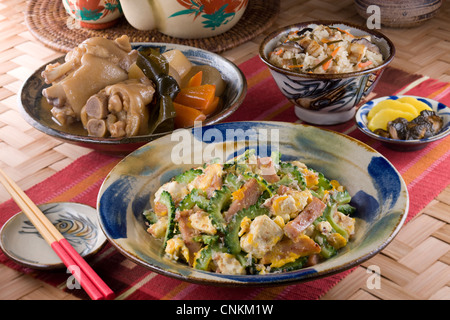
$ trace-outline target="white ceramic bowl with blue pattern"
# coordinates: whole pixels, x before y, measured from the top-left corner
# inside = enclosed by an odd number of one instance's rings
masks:
[[[332,125],[346,122],[354,118],[356,107],[364,97],[368,95],[373,89],[384,70],[390,64],[395,54],[395,46],[386,36],[375,30],[370,30],[362,26],[335,21],[308,21],[280,28],[267,36],[260,45],[259,54],[262,60],[268,67],[277,85],[286,98],[294,104],[296,114],[299,119],[312,124],[323,125]],[[377,67],[361,71],[336,74],[301,73],[279,67],[270,62],[269,56],[278,44],[280,39],[293,31],[306,28],[313,28],[318,25],[325,25],[349,30],[352,35],[359,36],[370,35],[374,43],[379,47],[384,59],[383,63]]]
[[[49,85],[45,83],[41,75],[47,64],[38,69],[24,82],[19,95],[19,109],[24,119],[35,128],[44,133],[66,142],[107,153],[118,154],[127,154],[141,146],[170,132],[119,138],[107,137],[96,137],[88,136],[86,131],[81,129],[81,125],[70,130],[60,126],[51,118],[51,113],[40,103],[43,99],[42,90]],[[180,50],[190,60],[193,65],[209,65],[215,67],[221,74],[226,84],[225,90],[221,97],[223,102],[222,107],[206,118],[204,124],[213,124],[224,120],[237,110],[245,98],[247,90],[247,82],[244,74],[234,63],[219,55],[205,50],[189,46],[167,43],[156,43],[132,43],[133,48],[148,47],[159,49],[161,53],[174,49]],[[64,56],[54,60],[48,63],[64,62]]]
[[[95,208],[84,204],[68,202],[56,202],[39,205],[39,208],[65,238],[82,257],[88,259],[95,255],[108,241],[99,227]],[[17,263],[33,269],[62,269],[66,267],[59,257],[42,237],[23,212],[19,212],[10,218],[3,226],[0,231],[0,248],[6,256]]]
[[[190,282],[212,285],[239,286],[250,286],[281,285],[310,280],[340,272],[358,265],[383,249],[395,236],[402,226],[408,213],[409,199],[407,188],[400,174],[388,160],[373,149],[357,140],[342,134],[306,125],[278,122],[232,122],[180,131],[176,131],[177,135],[169,135],[151,142],[127,156],[109,173],[100,189],[97,202],[98,217],[101,227],[109,241],[125,256],[136,263],[167,276]],[[259,275],[229,275],[193,269],[186,265],[164,258],[162,254],[162,242],[152,237],[147,231],[142,212],[150,207],[150,199],[160,186],[176,175],[207,160],[209,155],[227,160],[242,153],[247,149],[256,149],[258,155],[265,156],[275,150],[281,152],[283,161],[297,160],[322,173],[328,178],[337,180],[346,187],[352,197],[352,205],[356,207],[356,231],[354,237],[336,256],[314,266],[290,272]]]
[[[450,108],[442,103],[438,101],[431,99],[418,96],[408,95],[393,95],[391,96],[386,96],[371,100],[366,103],[359,108],[355,116],[355,121],[358,128],[361,131],[372,138],[381,142],[388,147],[395,150],[404,151],[412,151],[421,149],[430,143],[442,139],[450,134]],[[443,119],[443,126],[439,133],[428,138],[413,140],[402,140],[383,137],[372,132],[368,127],[368,123],[367,116],[370,110],[381,101],[391,99],[396,100],[402,97],[413,97],[426,104],[439,116]]]

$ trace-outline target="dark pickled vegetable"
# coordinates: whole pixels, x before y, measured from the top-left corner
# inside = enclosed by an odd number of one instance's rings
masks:
[[[403,140],[412,140],[428,138],[435,135],[439,133],[443,126],[443,122],[442,118],[437,115],[434,111],[427,110],[423,110],[418,117],[414,118],[413,120],[409,121],[404,118],[398,118],[394,120],[389,122],[387,126],[387,130],[389,134],[388,138]]]
[[[169,66],[167,61],[164,56],[160,54],[157,50],[150,48],[138,50],[138,55],[136,63],[138,67],[142,70],[146,77],[153,81],[156,86],[156,103],[149,111],[149,134],[153,133],[170,131],[174,129],[174,120],[176,113],[173,104],[173,100],[180,90],[178,84],[174,78],[169,75]]]

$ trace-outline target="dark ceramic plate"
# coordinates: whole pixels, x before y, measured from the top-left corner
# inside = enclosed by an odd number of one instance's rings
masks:
[[[47,64],[41,67],[37,70],[27,79],[23,85],[19,96],[20,102],[19,106],[22,115],[27,122],[37,129],[49,135],[66,142],[108,153],[122,154],[126,154],[134,150],[148,142],[163,136],[169,132],[125,138],[106,138],[90,137],[82,130],[81,126],[77,128],[66,129],[60,126],[52,120],[50,112],[43,107],[41,102],[45,100],[42,95],[42,89],[48,86],[44,81],[41,75]],[[245,76],[242,72],[236,65],[225,58],[213,53],[200,49],[188,46],[165,43],[133,43],[133,47],[152,47],[159,48],[161,52],[173,49],[180,49],[194,65],[211,65],[219,70],[227,85],[224,94],[222,95],[223,103],[223,107],[207,118],[204,122],[205,125],[216,123],[225,119],[233,113],[240,105],[245,97],[247,89],[247,84]],[[61,57],[49,63],[63,61],[64,57]]]

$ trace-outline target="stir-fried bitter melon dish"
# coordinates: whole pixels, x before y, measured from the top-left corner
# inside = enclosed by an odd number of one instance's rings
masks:
[[[254,150],[247,150],[245,153],[223,164],[212,161],[201,166],[186,171],[176,176],[170,181],[162,185],[154,195],[151,209],[144,211],[145,220],[150,234],[163,242],[164,256],[173,260],[183,262],[196,269],[226,274],[263,274],[289,271],[313,265],[330,258],[348,243],[355,231],[354,207],[350,205],[351,196],[346,189],[335,180],[329,180],[321,173],[298,161],[281,161],[279,152],[267,157],[257,157]]]

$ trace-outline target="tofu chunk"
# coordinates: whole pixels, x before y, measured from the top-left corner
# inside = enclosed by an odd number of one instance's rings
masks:
[[[257,258],[261,258],[274,247],[277,242],[280,241],[283,236],[283,231],[281,227],[275,222],[265,215],[263,215],[255,218],[251,223],[249,232],[243,235],[240,240],[240,244],[243,250],[248,253]]]
[[[280,195],[275,196],[272,200],[271,207],[271,211],[274,215],[283,217],[284,222],[287,222],[292,219],[296,217],[301,210],[302,211],[312,198],[312,196],[309,190],[301,191],[294,190],[290,189],[287,193]]]
[[[213,260],[215,264],[217,267],[216,272],[218,273],[234,275],[242,275],[246,274],[246,270],[245,269],[237,259],[232,254],[219,252],[215,252],[213,256]]]
[[[194,213],[189,216],[189,220],[192,227],[193,228],[203,233],[209,234],[212,235],[216,234],[217,230],[216,229],[213,225],[211,220],[206,212],[200,210]]]

